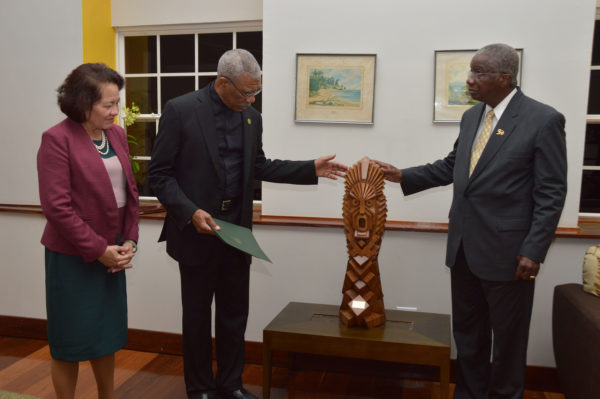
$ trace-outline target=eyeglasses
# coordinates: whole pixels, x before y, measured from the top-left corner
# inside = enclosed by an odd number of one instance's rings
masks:
[[[225,78],[230,82],[233,86],[244,98],[248,99],[257,96],[260,92],[261,94],[262,89],[260,89],[256,91],[244,91],[238,88],[235,84],[232,79],[226,76],[222,76]]]
[[[481,80],[479,79],[483,76],[489,75],[492,75],[505,74],[501,72],[479,72],[469,71],[468,73],[468,77],[469,79],[472,78],[476,80]]]

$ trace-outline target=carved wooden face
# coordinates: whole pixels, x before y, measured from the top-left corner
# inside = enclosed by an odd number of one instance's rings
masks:
[[[364,182],[359,182],[352,187],[350,191],[351,203],[350,212],[353,216],[352,221],[352,226],[354,230],[354,237],[358,239],[364,239],[368,240],[372,232],[373,226],[373,220],[377,218],[377,207],[378,203],[377,198],[377,194],[372,186],[370,186]]]
[[[378,166],[367,158],[363,158],[348,171],[346,175],[344,202],[343,211],[345,232],[350,246],[351,242],[356,244],[361,248],[365,248],[369,242],[376,243],[381,240],[387,212],[385,195],[383,193],[384,177]]]

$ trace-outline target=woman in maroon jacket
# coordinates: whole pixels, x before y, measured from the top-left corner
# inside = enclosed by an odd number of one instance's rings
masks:
[[[66,119],[44,132],[37,158],[40,198],[47,222],[41,241],[45,247],[47,327],[48,340],[52,357],[51,374],[57,398],[73,398],[77,379],[79,361],[90,360],[98,386],[99,398],[114,398],[114,353],[125,345],[127,338],[127,311],[125,269],[130,268],[138,240],[138,193],[130,163],[126,136],[122,128],[113,124],[119,109],[119,91],[123,86],[124,80],[119,74],[102,64],[82,64],[70,73],[58,90],[58,103]]]

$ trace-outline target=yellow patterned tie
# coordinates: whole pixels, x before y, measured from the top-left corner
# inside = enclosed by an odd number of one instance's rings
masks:
[[[492,129],[493,120],[494,112],[492,108],[486,115],[483,126],[482,130],[476,142],[472,152],[470,162],[469,177],[470,177],[485,147],[491,135]]]

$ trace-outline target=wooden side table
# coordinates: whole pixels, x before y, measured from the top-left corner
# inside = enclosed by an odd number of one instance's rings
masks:
[[[263,399],[270,399],[272,356],[273,350],[394,362],[436,366],[440,368],[440,386],[441,398],[446,399],[449,393],[450,338],[450,316],[445,314],[386,310],[387,323],[374,329],[348,328],[341,323],[338,318],[339,306],[330,305],[290,302],[271,322],[263,331]]]

